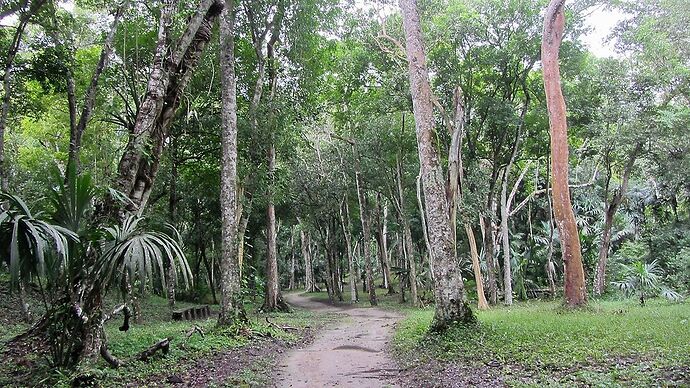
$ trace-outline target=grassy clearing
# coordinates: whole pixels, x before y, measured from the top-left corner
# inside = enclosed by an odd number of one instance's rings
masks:
[[[441,336],[426,334],[434,312],[426,309],[412,313],[399,325],[394,341],[395,348],[400,355],[411,354],[448,361],[493,365],[503,368],[508,382],[517,385],[571,384],[612,385],[624,384],[643,385],[678,379],[687,383],[690,379],[688,368],[690,364],[690,304],[672,304],[657,299],[643,308],[633,301],[610,301],[592,302],[587,310],[565,312],[554,302],[531,302],[518,304],[512,307],[500,307],[478,313],[479,322],[478,326],[455,328]],[[419,359],[405,361],[412,364],[424,361]]]

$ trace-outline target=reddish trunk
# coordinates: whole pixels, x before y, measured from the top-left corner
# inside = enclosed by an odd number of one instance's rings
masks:
[[[561,89],[559,63],[559,50],[565,25],[564,10],[565,0],[552,0],[547,9],[545,17],[542,45],[542,61],[544,77],[544,84],[550,125],[554,208],[554,214],[560,237],[562,255],[564,263],[565,291],[565,304],[570,307],[576,307],[586,304],[587,299],[579,236],[571,202],[568,181],[568,173],[569,157],[565,101]]]

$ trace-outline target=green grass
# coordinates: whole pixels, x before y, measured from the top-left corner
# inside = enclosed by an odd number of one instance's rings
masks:
[[[498,307],[478,313],[479,324],[475,326],[454,328],[442,335],[426,334],[434,312],[426,309],[412,313],[399,325],[394,341],[396,351],[400,354],[419,354],[446,361],[453,360],[478,363],[498,362],[505,367],[509,366],[511,376],[507,381],[515,383],[527,381],[538,385],[551,383],[556,385],[573,383],[614,385],[633,381],[641,384],[663,378],[665,371],[678,369],[687,371],[690,360],[690,304],[673,304],[658,300],[642,307],[632,300],[592,302],[587,310],[579,311],[563,311],[556,302],[530,302],[509,307]]]

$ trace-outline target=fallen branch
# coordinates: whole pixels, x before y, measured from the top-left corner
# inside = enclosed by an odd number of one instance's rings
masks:
[[[287,331],[288,330],[293,330],[298,331],[299,329],[294,327],[286,326],[280,326],[270,321],[268,317],[265,317],[266,322],[271,326],[275,328]]]
[[[172,336],[159,341],[147,349],[130,358],[133,360],[146,361],[160,350],[163,354],[167,354],[169,351],[170,343]],[[126,364],[127,362],[119,360],[112,355],[107,348],[107,344],[103,344],[100,349],[100,354],[107,363],[109,364],[111,368],[116,369]]]
[[[187,339],[191,338],[194,334],[195,333],[199,333],[203,339],[205,336],[205,334],[202,328],[197,325],[194,325],[190,330],[186,332],[186,339]]]
[[[153,356],[157,352],[160,350],[163,354],[167,354],[169,351],[170,341],[173,339],[170,337],[161,340],[149,348],[143,351],[134,357],[141,361],[147,361],[149,357]]]

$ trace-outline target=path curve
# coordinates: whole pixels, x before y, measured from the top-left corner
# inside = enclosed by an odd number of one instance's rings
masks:
[[[279,363],[275,381],[275,387],[396,387],[394,380],[398,373],[397,365],[386,353],[387,346],[391,339],[395,323],[403,317],[396,313],[375,308],[357,308],[346,305],[333,305],[313,300],[301,294],[287,294],[283,297],[292,305],[318,312],[337,312],[344,315],[341,319],[321,330],[311,344],[303,348],[290,351]]]

